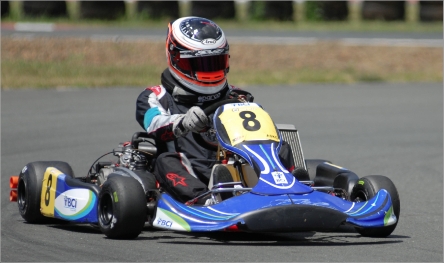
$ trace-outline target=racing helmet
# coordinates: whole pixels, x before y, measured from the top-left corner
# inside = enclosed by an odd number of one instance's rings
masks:
[[[168,23],[168,30],[166,42],[166,54],[168,66],[172,76],[180,82],[184,87],[200,94],[213,94],[218,92],[224,88],[227,81],[226,76],[229,70],[229,46],[224,33],[220,27],[211,20],[199,17],[184,17]]]

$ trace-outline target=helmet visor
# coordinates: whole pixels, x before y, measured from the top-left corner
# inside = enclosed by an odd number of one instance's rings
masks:
[[[229,54],[222,54],[224,55],[210,56],[205,56],[191,57],[183,58],[181,55],[176,64],[180,69],[189,71],[198,72],[212,72],[227,69],[229,65],[228,61],[229,61]]]

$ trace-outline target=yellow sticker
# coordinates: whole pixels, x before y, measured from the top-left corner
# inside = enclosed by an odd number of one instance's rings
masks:
[[[54,206],[56,197],[57,181],[58,176],[63,173],[57,169],[53,167],[48,167],[45,172],[42,185],[41,198],[40,206],[41,208],[41,213],[46,216],[50,217],[54,217]]]
[[[346,170],[346,169],[340,166],[330,163],[326,163],[326,164],[337,168],[340,169]]]
[[[219,115],[219,117],[227,132],[230,142],[234,146],[244,141],[265,140],[271,140],[279,142],[279,137],[274,124],[269,114],[256,104],[254,103],[247,103],[243,104],[233,104],[225,105],[225,111]]]

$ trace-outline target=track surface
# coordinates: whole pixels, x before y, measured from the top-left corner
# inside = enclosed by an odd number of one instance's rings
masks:
[[[265,44],[289,44],[293,45],[298,44],[314,44],[320,41],[335,41],[347,45],[396,46],[413,46],[436,47],[442,47],[442,40],[443,36],[442,32],[353,32],[349,31],[325,32],[272,30],[262,30],[228,29],[224,30],[230,43],[245,43],[252,44],[256,43]],[[88,27],[88,28],[72,26],[68,26],[46,23],[1,23],[1,32],[3,36],[23,38],[48,37],[81,37],[93,40],[132,41],[136,40],[165,41],[165,29],[139,28]]]
[[[253,87],[247,88],[278,123],[294,123],[299,130],[306,158],[323,158],[355,171],[358,175],[381,174],[389,176],[398,188],[401,201],[401,217],[397,228],[390,237],[380,239],[364,238],[349,228],[344,228],[345,233],[290,233],[270,235],[257,235],[241,233],[221,233],[199,234],[153,230],[148,228],[135,240],[126,241],[110,240],[97,230],[87,225],[33,225],[25,223],[18,213],[17,204],[8,202],[9,175],[17,174],[27,162],[42,160],[60,160],[69,162],[78,176],[84,176],[92,162],[102,154],[111,150],[121,142],[129,140],[133,133],[141,130],[134,118],[135,100],[142,88],[79,89],[51,90],[6,90],[1,92],[2,143],[1,162],[1,222],[1,261],[36,261],[49,262],[76,261],[81,262],[106,261],[182,261],[205,262],[265,261],[270,262],[289,261],[406,262],[443,261],[443,88],[441,83],[431,84],[367,84],[345,85],[306,85],[271,87]]]

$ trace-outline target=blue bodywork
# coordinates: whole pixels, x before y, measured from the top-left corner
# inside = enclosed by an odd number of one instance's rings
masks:
[[[166,194],[162,194],[158,202],[157,213],[156,217],[153,221],[153,225],[160,228],[187,231],[211,231],[224,230],[233,225],[242,226],[245,222],[242,216],[254,211],[262,211],[267,212],[268,208],[280,207],[284,208],[297,210],[301,207],[311,206],[314,208],[323,208],[317,210],[317,215],[309,215],[304,219],[309,220],[315,220],[317,224],[326,214],[327,210],[333,210],[343,214],[343,219],[337,224],[330,225],[332,218],[325,216],[325,224],[330,226],[326,228],[319,224],[319,229],[332,230],[338,227],[342,224],[348,223],[360,227],[381,227],[390,225],[396,223],[396,218],[392,210],[392,205],[389,194],[384,190],[380,190],[375,197],[368,201],[359,203],[347,201],[325,193],[314,191],[308,194],[260,195],[249,192],[226,200],[217,204],[209,206],[188,206],[176,201]],[[289,231],[303,231],[316,230],[316,227],[304,228],[304,226],[297,226],[291,225],[283,228]],[[280,220],[278,213],[273,221]],[[267,222],[262,222],[265,228]],[[335,212],[333,216],[338,216]]]
[[[186,231],[212,231],[230,229],[234,226],[239,230],[255,232],[287,231],[332,230],[346,223],[360,227],[381,227],[395,224],[397,220],[392,207],[392,203],[389,193],[385,190],[380,190],[373,199],[363,202],[351,202],[323,192],[315,191],[310,187],[299,182],[281,163],[278,157],[279,148],[283,142],[279,134],[279,141],[267,139],[241,142],[233,146],[227,128],[232,123],[224,124],[220,115],[225,111],[241,112],[243,108],[247,108],[249,112],[256,112],[254,116],[261,116],[266,119],[269,114],[264,114],[260,106],[254,103],[225,104],[217,110],[213,118],[213,123],[217,132],[218,140],[222,147],[241,156],[252,166],[261,172],[258,183],[249,191],[233,197],[216,204],[207,206],[188,206],[174,200],[167,194],[162,194],[158,202],[156,216],[153,221],[153,226],[165,229],[170,229]],[[241,134],[235,134],[235,138],[248,137]],[[273,135],[266,134],[265,136],[273,139]],[[259,123],[264,123],[261,118]]]

